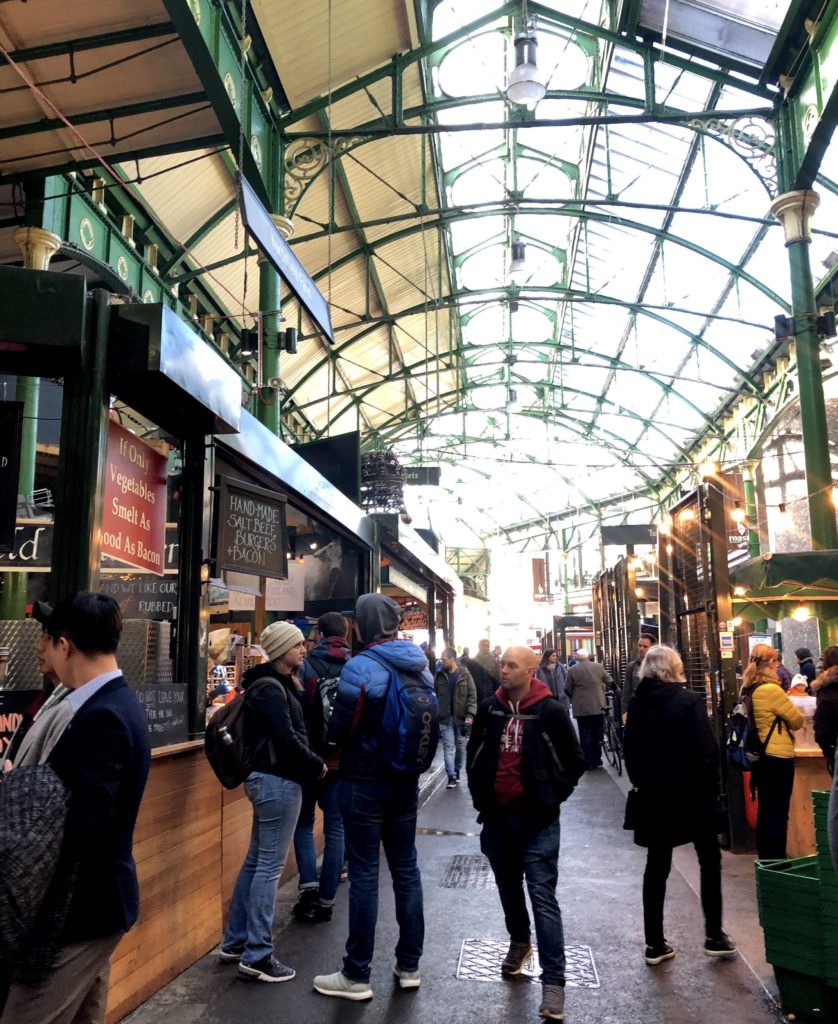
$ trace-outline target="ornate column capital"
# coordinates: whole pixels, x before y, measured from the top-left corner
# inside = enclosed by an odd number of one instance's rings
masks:
[[[783,225],[787,247],[794,242],[811,242],[811,219],[820,202],[820,196],[814,190],[795,190],[782,195],[773,201],[770,207],[770,211]]]
[[[37,227],[18,227],[13,234],[13,240],[20,248],[25,269],[48,270],[51,259],[62,243],[62,239],[57,235],[45,229]]]
[[[283,237],[286,241],[294,234],[294,226],[292,220],[282,215],[276,214],[271,214],[271,218]],[[267,259],[260,250],[257,260],[258,265],[261,266]]]

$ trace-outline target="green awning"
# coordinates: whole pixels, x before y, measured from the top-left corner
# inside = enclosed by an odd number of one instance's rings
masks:
[[[838,618],[838,550],[784,553],[767,553],[747,561],[734,568],[730,574],[735,614],[749,621],[756,621],[766,618],[777,620],[791,616],[805,604],[811,618],[824,619]]]

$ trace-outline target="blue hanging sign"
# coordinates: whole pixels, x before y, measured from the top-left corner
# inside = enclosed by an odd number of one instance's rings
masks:
[[[241,190],[242,217],[247,231],[312,318],[326,335],[330,343],[334,344],[334,336],[327,302],[282,235],[256,193],[243,176],[239,174],[238,179]]]

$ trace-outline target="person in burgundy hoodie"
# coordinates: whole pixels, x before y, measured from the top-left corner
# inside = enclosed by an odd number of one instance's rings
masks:
[[[542,999],[539,1014],[549,1020],[564,1021],[565,952],[561,913],[556,896],[560,839],[560,805],[571,793],[586,767],[579,743],[567,713],[543,682],[534,677],[538,656],[526,647],[511,647],[503,653],[500,665],[500,685],[493,696],[480,703],[467,749],[468,784],[481,827],[480,847],[492,866],[511,942],[501,970],[506,977],[519,974],[532,954],[530,918],[527,911],[522,883],[525,879],[531,900],[542,973]]]

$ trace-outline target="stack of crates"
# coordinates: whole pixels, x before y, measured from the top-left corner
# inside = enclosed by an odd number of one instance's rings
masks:
[[[773,966],[784,1012],[806,1022],[838,1021],[838,878],[830,855],[826,824],[828,793],[814,793],[818,853],[814,856],[792,859],[756,862],[756,871],[759,917],[764,933],[767,961]]]
[[[828,985],[838,991],[838,875],[830,850],[828,831],[828,817],[829,791],[813,791],[813,796],[817,857],[820,880],[822,903],[822,928],[825,968],[825,978]]]

